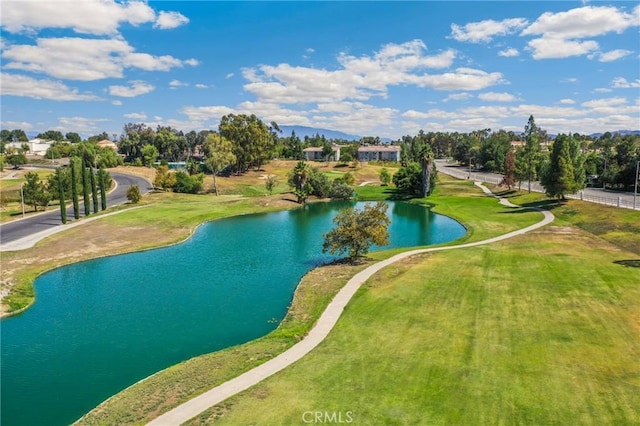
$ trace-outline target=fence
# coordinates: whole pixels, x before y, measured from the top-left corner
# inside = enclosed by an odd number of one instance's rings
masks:
[[[587,194],[581,191],[579,193],[565,196],[568,198],[581,200],[615,207],[633,209],[640,209],[640,197],[639,195],[634,207],[634,200],[627,200],[620,197],[606,197]],[[481,181],[487,183],[500,184],[502,178],[481,173],[458,170],[448,168],[444,169],[438,168],[439,172],[461,179],[467,179],[475,181]],[[545,193],[544,188],[537,182],[531,182],[531,191]],[[522,182],[521,189],[529,189],[528,182]]]

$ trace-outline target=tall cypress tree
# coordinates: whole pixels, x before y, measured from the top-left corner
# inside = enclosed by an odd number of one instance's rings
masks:
[[[74,216],[75,219],[79,219],[79,204],[77,183],[78,179],[78,165],[75,157],[70,158],[71,176],[71,185]]]
[[[87,169],[89,170],[91,187],[93,204],[93,211],[94,213],[98,213],[99,209],[99,204],[98,195],[97,184],[95,174],[92,168],[90,167]]]
[[[107,172],[101,167],[98,172],[98,179],[100,191],[101,199],[101,204],[102,210],[106,210],[107,206],[107,202],[106,191],[107,193],[106,182]]]
[[[61,169],[57,169],[56,172],[57,176],[58,188],[58,192],[61,214],[61,220],[63,224],[67,224],[66,203],[64,191],[63,184],[63,178],[62,174]]]
[[[85,216],[90,215],[91,211],[90,212],[91,207],[90,198],[90,182],[89,173],[87,168],[83,160],[82,165],[82,172],[83,194],[84,212]]]

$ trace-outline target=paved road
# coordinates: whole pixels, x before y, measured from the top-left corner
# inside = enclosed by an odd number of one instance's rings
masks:
[[[581,199],[588,201],[619,207],[633,208],[634,197],[632,192],[625,192],[606,190],[599,188],[585,188],[578,193],[568,196],[570,198]],[[447,163],[446,160],[436,160],[436,166],[439,172],[463,179],[468,178],[474,180],[478,180],[490,183],[499,183],[502,179],[504,175],[479,171],[470,168]],[[537,192],[544,192],[542,186],[537,181],[532,183],[532,191]],[[636,198],[636,209],[640,209],[640,194]],[[527,189],[528,183],[523,181],[521,189]]]
[[[0,225],[0,246],[48,230],[58,226],[62,226],[59,207],[43,213],[26,217],[25,219],[16,220]],[[127,202],[126,192],[131,185],[137,185],[143,194],[150,190],[150,183],[145,179],[140,177],[114,172],[110,172],[111,176],[117,184],[117,187],[107,195],[107,206],[113,206]],[[70,206],[67,210],[68,223],[74,222],[73,208]],[[84,209],[81,201],[80,206],[81,218]]]
[[[542,212],[544,218],[539,222],[528,227],[486,240],[458,245],[413,250],[401,253],[382,261],[373,264],[352,277],[347,283],[337,294],[327,307],[310,332],[299,342],[284,352],[263,364],[213,388],[206,392],[166,412],[147,424],[147,426],[161,426],[180,425],[214,405],[218,404],[236,394],[245,390],[287,367],[303,357],[324,340],[337,322],[346,306],[363,283],[379,270],[395,262],[416,254],[478,246],[504,240],[535,230],[552,222],[555,218],[551,212],[535,209]],[[518,207],[493,195],[489,189],[477,182],[475,183],[487,194],[499,199],[501,203],[511,207]]]

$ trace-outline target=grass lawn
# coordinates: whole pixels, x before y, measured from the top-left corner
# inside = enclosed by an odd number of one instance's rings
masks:
[[[346,309],[336,328],[322,345],[293,366],[188,422],[197,425],[215,420],[217,424],[301,424],[305,411],[349,414],[356,424],[634,424],[640,423],[640,268],[624,266],[619,260],[638,259],[638,253],[626,251],[569,223],[548,226],[534,233],[492,245],[417,256],[382,270],[361,289]],[[570,205],[557,208],[564,214],[582,206]],[[608,210],[610,220],[616,221],[616,209]]]

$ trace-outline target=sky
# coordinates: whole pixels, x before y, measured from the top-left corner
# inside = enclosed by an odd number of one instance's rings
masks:
[[[394,139],[423,130],[468,132],[481,129],[522,131],[531,114],[537,125],[551,133],[588,133],[640,128],[640,4],[636,1],[612,2],[569,1],[315,2],[114,1],[108,0],[46,1],[4,0],[0,3],[1,93],[1,128],[24,129],[29,135],[51,129],[88,136],[104,132],[120,135],[126,123],[170,126],[185,131],[217,128],[221,116],[229,114],[254,114],[266,122],[324,128],[365,136],[377,136]]]

